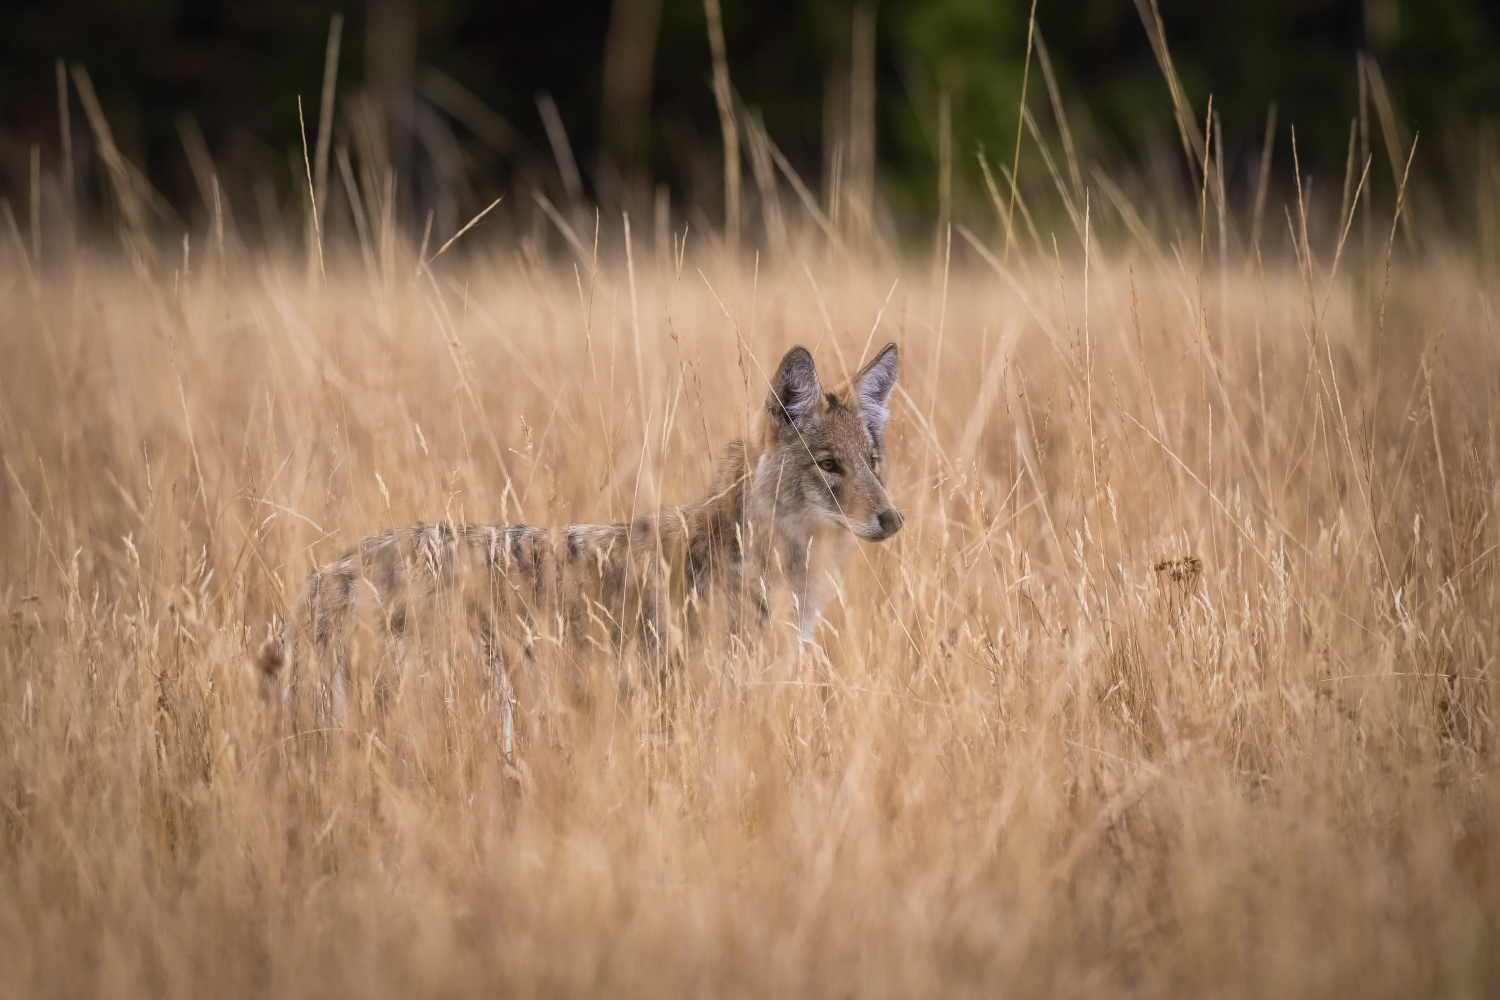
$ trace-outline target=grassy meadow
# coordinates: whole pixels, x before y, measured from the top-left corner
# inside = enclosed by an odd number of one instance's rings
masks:
[[[1073,223],[1017,229],[1009,252],[991,212],[914,255],[829,241],[810,228],[779,252],[731,254],[717,235],[602,224],[599,242],[486,237],[482,224],[436,260],[387,226],[365,243],[329,237],[323,254],[247,248],[210,230],[186,243],[68,239],[9,220],[0,286],[0,992],[18,996],[630,995],[1483,996],[1500,988],[1500,804],[1495,730],[1500,358],[1492,272],[1455,239],[1404,240],[1379,202],[1355,223],[1268,206],[1263,246],[1252,247],[1209,198],[1142,219],[1093,192]],[[781,352],[802,342],[832,382],[889,339],[901,345],[887,480],[907,527],[887,544],[860,544],[811,651],[790,673],[753,648],[731,666],[697,659],[677,679],[665,722],[598,671],[591,703],[565,697],[548,643],[518,680],[516,757],[504,758],[495,714],[460,663],[437,656],[405,679],[378,725],[357,711],[315,751],[270,726],[251,660],[310,569],[381,527],[442,519],[550,524],[607,520],[700,495],[726,442],[746,431]],[[370,697],[356,661],[354,702]]]

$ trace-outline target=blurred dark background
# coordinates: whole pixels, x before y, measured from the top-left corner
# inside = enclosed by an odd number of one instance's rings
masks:
[[[8,0],[0,14],[0,190],[23,221],[35,178],[58,176],[66,153],[76,165],[68,197],[101,215],[111,198],[74,67],[85,69],[113,135],[157,223],[193,225],[209,210],[209,168],[244,236],[270,236],[307,194],[297,100],[302,99],[309,145],[315,145],[330,17],[343,16],[327,183],[337,199],[344,168],[374,189],[393,176],[401,214],[415,227],[432,211],[435,235],[445,235],[503,191],[513,222],[534,208],[533,189],[577,216],[584,205],[723,220],[723,146],[703,0],[365,0]],[[1291,127],[1303,172],[1337,191],[1350,157],[1372,156],[1371,186],[1389,196],[1413,135],[1420,131],[1421,176],[1453,226],[1462,226],[1476,189],[1494,169],[1492,121],[1500,114],[1500,3],[1471,0],[1159,0],[1164,35],[1199,133],[1210,94],[1223,140],[1225,187],[1239,204],[1253,197],[1270,104],[1277,104],[1274,175],[1292,183]],[[804,3],[722,1],[727,67],[743,121],[756,119],[815,195],[832,206],[836,186],[867,184],[889,231],[920,232],[939,211],[941,151],[951,149],[953,206],[983,204],[985,189],[976,153],[985,150],[1000,187],[1015,150],[1030,5],[1019,0],[814,0]],[[1194,183],[1165,78],[1145,27],[1150,0],[1040,2],[1027,103],[1060,174],[1078,162],[1084,185],[1097,169],[1186,194]],[[1036,138],[1026,135],[1020,172],[1031,184],[1048,177]],[[66,66],[71,143],[60,136],[58,59]],[[752,139],[745,138],[746,220],[756,215]],[[574,186],[558,142],[563,132],[578,172]],[[562,130],[546,127],[553,105]]]

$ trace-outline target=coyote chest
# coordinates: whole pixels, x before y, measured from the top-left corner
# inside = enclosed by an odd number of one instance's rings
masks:
[[[810,638],[833,581],[856,537],[879,541],[898,531],[902,520],[884,489],[882,431],[896,374],[896,348],[892,343],[841,390],[824,394],[808,351],[794,347],[777,367],[758,436],[730,444],[707,494],[695,503],[668,507],[627,524],[582,524],[556,529],[507,524],[421,524],[368,536],[342,558],[313,571],[288,613],[278,641],[261,655],[266,684],[280,683],[283,703],[294,728],[337,722],[345,713],[354,639],[364,623],[384,648],[379,656],[400,661],[416,642],[447,641],[469,649],[504,688],[509,738],[510,672],[542,640],[576,657],[591,647],[618,653],[632,647],[657,674],[670,669],[674,652],[701,638],[707,628],[746,638],[765,629],[778,593],[786,596],[799,640]]]

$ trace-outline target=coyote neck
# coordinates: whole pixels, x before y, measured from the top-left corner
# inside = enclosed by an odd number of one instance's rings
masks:
[[[637,558],[658,554],[661,568],[671,574],[673,596],[706,596],[709,590],[721,591],[737,629],[746,610],[763,625],[772,614],[792,620],[800,641],[809,640],[855,541],[848,529],[810,516],[788,481],[789,474],[779,450],[737,440],[730,443],[705,496],[689,504],[665,506],[653,515],[638,518],[631,527],[631,547]],[[790,604],[777,614],[777,603]]]

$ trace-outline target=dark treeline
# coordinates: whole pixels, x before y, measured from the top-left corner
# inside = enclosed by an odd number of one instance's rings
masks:
[[[269,227],[305,193],[297,98],[314,142],[330,19],[341,14],[342,30],[329,177],[338,179],[345,158],[360,177],[378,186],[377,167],[390,166],[412,220],[434,211],[436,233],[448,232],[499,193],[545,191],[554,202],[635,208],[648,217],[666,198],[676,219],[693,207],[717,221],[724,208],[723,144],[704,0],[506,0],[497,4],[470,0],[11,0],[0,15],[0,190],[15,207],[32,201],[33,177],[58,177],[67,151],[76,161],[73,200],[98,207],[109,199],[87,110],[78,98],[78,70],[85,70],[119,149],[149,184],[157,216],[192,221],[206,210],[202,164],[211,162],[243,231]],[[1489,122],[1500,110],[1500,8],[1483,0],[1160,0],[1164,37],[1199,131],[1210,94],[1224,146],[1227,187],[1244,201],[1253,185],[1269,108],[1277,104],[1276,174],[1291,181],[1291,127],[1303,171],[1337,187],[1353,149],[1372,158],[1371,185],[1393,187],[1393,167],[1420,130],[1425,177],[1459,226],[1493,155]],[[887,227],[909,230],[938,210],[941,150],[951,150],[955,204],[983,197],[980,149],[1001,179],[1015,152],[1030,6],[1022,0],[902,0],[865,4],[834,0],[782,5],[722,0],[726,63],[740,122],[757,122],[812,190],[832,205],[830,190],[867,185]],[[1061,171],[1070,141],[1078,162],[1186,191],[1192,180],[1165,76],[1148,32],[1149,0],[1039,2],[1026,102]],[[67,67],[72,142],[60,141],[57,60]],[[1022,145],[1022,177],[1047,176],[1029,131]],[[745,125],[746,200],[754,198],[754,137]]]

